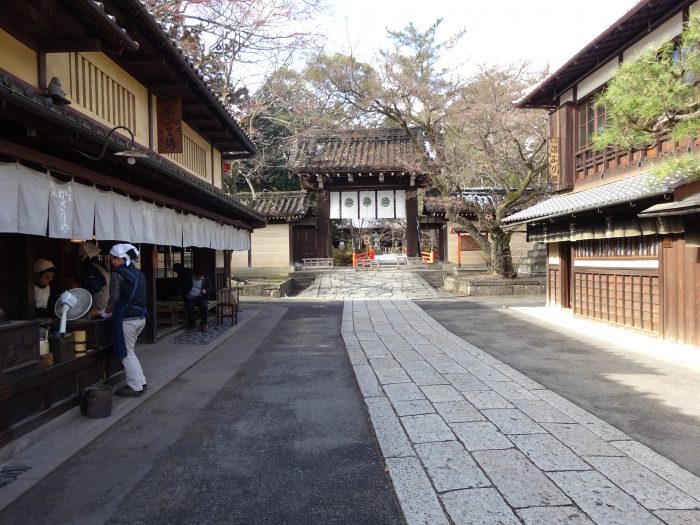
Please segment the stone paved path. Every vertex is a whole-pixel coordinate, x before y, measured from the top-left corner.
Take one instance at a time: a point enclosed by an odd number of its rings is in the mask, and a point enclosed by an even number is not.
[[[408,524],[635,524],[700,525],[700,479],[620,431],[443,328],[415,304],[406,300],[372,301],[347,298],[344,304],[342,335],[399,500]]]
[[[295,297],[302,300],[316,299],[329,300],[342,300],[346,298],[406,299],[425,299],[442,295],[418,274],[409,271],[381,270],[358,271],[350,270],[335,270],[319,274],[312,285]]]

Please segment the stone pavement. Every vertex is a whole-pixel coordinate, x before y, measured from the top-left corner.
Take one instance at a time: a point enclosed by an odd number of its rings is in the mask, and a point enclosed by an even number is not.
[[[347,298],[409,299],[423,299],[436,297],[442,295],[418,274],[410,271],[382,270],[373,270],[357,271],[350,269],[337,269],[331,271],[318,274],[313,284],[294,298],[301,300],[317,299],[328,300],[343,300]]]
[[[448,331],[411,301],[403,300],[374,301],[349,299],[344,302],[342,335],[407,524],[591,524],[700,524],[700,479],[598,418]]]

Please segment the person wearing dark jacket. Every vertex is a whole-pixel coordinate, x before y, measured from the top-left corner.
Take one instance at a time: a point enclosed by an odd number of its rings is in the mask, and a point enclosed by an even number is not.
[[[83,256],[84,262],[83,272],[84,276],[83,281],[83,287],[91,293],[93,301],[93,307],[103,310],[107,304],[109,296],[109,273],[102,265],[99,260],[98,256],[102,251],[95,243],[85,242],[79,247],[79,254]]]
[[[115,394],[119,396],[136,397],[142,395],[146,388],[146,380],[139,360],[134,349],[137,338],[145,326],[146,318],[147,293],[145,276],[134,266],[134,261],[138,256],[138,250],[130,244],[116,244],[109,252],[112,269],[109,286],[109,299],[106,308],[99,313],[103,318],[113,318],[113,351],[123,364],[126,377],[126,385],[116,390]]]
[[[196,268],[188,273],[187,269],[183,269],[181,274],[180,281],[181,285],[180,290],[185,302],[185,309],[189,328],[195,328],[195,310],[199,308],[201,322],[200,327],[200,331],[207,332],[208,328],[207,318],[208,310],[208,296],[212,290],[209,278]]]

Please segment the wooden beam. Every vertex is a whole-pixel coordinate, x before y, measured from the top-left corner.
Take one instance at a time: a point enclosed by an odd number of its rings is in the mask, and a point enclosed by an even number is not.
[[[72,52],[87,52],[102,51],[102,44],[100,40],[91,38],[82,39],[60,38],[54,38],[52,39],[41,39],[39,42],[39,46],[41,50],[47,53]]]

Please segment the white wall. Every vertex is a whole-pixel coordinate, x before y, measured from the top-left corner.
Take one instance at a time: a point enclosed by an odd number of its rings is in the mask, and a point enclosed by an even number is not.
[[[251,234],[251,249],[252,251],[251,262],[252,267],[257,268],[287,267],[291,266],[290,241],[291,227],[286,224],[267,224],[265,228],[257,229]],[[248,252],[244,251],[242,252],[234,252],[232,255],[232,269],[248,267]]]
[[[607,82],[613,77],[619,66],[618,59],[615,58],[601,67],[577,84],[577,97],[579,100]]]
[[[644,50],[650,44],[656,45],[662,43],[663,41],[672,39],[681,33],[683,25],[683,13],[679,13],[635,44],[623,52],[623,61],[635,60]]]

